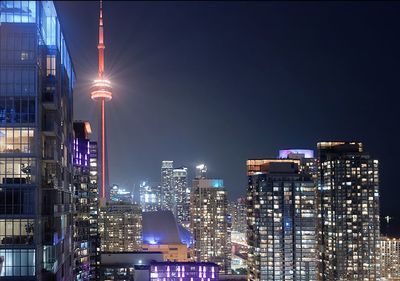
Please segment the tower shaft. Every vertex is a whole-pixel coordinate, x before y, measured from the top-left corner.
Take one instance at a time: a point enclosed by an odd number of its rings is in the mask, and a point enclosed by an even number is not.
[[[105,47],[104,40],[103,12],[102,5],[102,1],[100,1],[99,28],[99,36],[97,48],[98,50],[98,72],[97,79],[93,83],[91,90],[91,99],[100,101],[100,119],[99,117],[100,125],[100,133],[98,137],[100,146],[100,163],[98,171],[99,175],[100,187],[100,197],[104,199],[106,198],[106,188],[108,185],[108,170],[107,159],[106,136],[106,123],[105,102],[112,99],[112,89],[110,81],[107,80],[104,73],[105,68],[104,51]]]

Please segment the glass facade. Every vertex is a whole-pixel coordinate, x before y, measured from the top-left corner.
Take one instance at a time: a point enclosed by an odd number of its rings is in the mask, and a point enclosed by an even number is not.
[[[75,82],[75,78],[70,56],[60,26],[56,10],[52,1],[0,1],[0,159],[0,276],[13,280],[14,275],[18,280],[41,280],[44,275],[52,275],[58,280],[71,278],[72,250],[72,156],[72,107],[72,90]]]

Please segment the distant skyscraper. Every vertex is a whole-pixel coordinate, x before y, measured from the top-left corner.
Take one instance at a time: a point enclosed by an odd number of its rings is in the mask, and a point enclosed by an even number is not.
[[[74,208],[73,195],[73,158],[73,88],[76,81],[71,58],[53,1],[0,1],[0,199],[0,280],[40,280],[73,280],[72,270],[73,252],[73,212]]]
[[[174,214],[176,218],[178,223],[189,227],[190,221],[190,190],[188,186],[187,177],[187,167],[182,167],[180,168],[173,168],[173,188],[175,200],[175,212]]]
[[[400,280],[400,239],[398,238],[381,237],[380,250],[381,280],[385,280],[390,281]]]
[[[161,188],[160,184],[143,181],[140,185],[140,202],[141,208],[143,212],[156,211],[162,210],[161,209]]]
[[[300,171],[300,160],[265,159],[261,160],[247,160],[249,183],[247,194],[247,221],[248,229],[247,233],[248,245],[248,280],[269,280],[273,281],[280,280],[305,280],[309,281],[317,280],[317,242],[316,238],[317,226],[316,193],[317,187],[311,176]]]
[[[142,216],[140,206],[136,204],[121,202],[108,202],[100,207],[99,225],[99,229],[101,240],[101,252],[117,252],[138,251],[141,249],[142,241]]]
[[[247,212],[246,203],[246,198],[242,197],[241,197],[236,200],[229,203],[229,212],[231,216],[232,226],[232,231],[243,233],[247,232],[247,225],[246,216]]]
[[[173,161],[162,161],[161,172],[161,191],[162,209],[165,210],[169,210],[173,212],[175,212],[175,193],[173,187]]]
[[[223,180],[219,179],[194,179],[191,195],[191,231],[194,237],[195,243],[195,252],[194,256],[197,261],[208,262],[215,262],[221,267],[220,270],[226,274],[231,273],[231,242],[230,237],[231,233],[230,226],[228,222],[228,210],[227,193],[223,185]]]
[[[133,196],[131,192],[126,190],[127,189],[122,188],[115,184],[111,187],[110,192],[110,201],[115,202],[122,202],[133,203]]]
[[[198,179],[206,179],[207,177],[207,166],[204,164],[200,164],[196,166],[196,174],[195,178]]]
[[[379,193],[378,160],[372,159],[368,154],[364,152],[362,144],[358,142],[319,142],[318,149],[320,176],[320,206],[319,237],[321,253],[321,280],[379,280],[379,245],[380,241],[379,208]]]

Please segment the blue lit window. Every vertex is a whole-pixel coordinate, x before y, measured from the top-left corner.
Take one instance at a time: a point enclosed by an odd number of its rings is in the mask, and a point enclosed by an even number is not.
[[[36,1],[0,1],[0,22],[19,23],[32,23],[36,22]]]

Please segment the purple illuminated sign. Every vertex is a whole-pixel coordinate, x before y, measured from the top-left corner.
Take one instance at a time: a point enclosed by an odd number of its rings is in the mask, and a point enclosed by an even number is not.
[[[292,154],[297,155],[301,154],[304,155],[304,158],[314,158],[314,152],[313,150],[303,149],[288,149],[286,150],[279,150],[279,158],[284,158],[282,159],[288,158]]]

